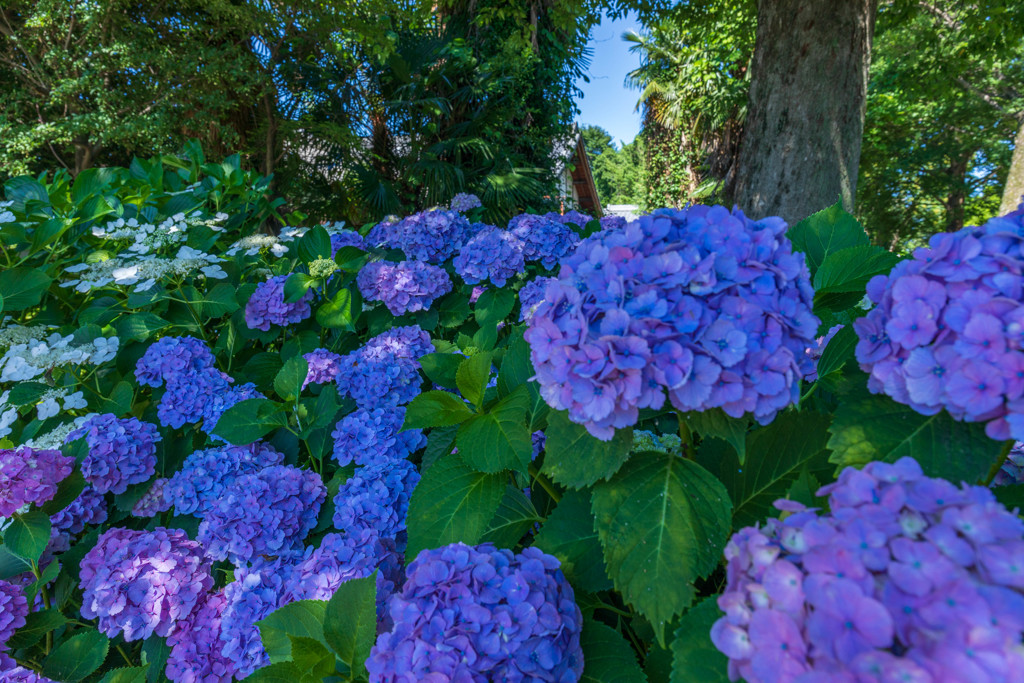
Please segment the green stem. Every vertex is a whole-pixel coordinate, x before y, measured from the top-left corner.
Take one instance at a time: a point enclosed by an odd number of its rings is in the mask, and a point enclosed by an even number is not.
[[[528,469],[530,475],[548,494],[556,503],[560,502],[561,496],[555,489],[551,482],[540,471],[534,464],[531,464]]]
[[[119,652],[129,667],[134,667],[134,664],[130,658],[125,652],[122,646],[119,644],[115,646],[117,651]]]
[[[984,486],[989,486],[997,475],[1000,470],[1007,459],[1009,454],[1016,442],[1012,439],[1005,442],[998,458],[992,467],[983,483]]]
[[[681,411],[676,410],[679,428],[679,434],[681,441],[681,448],[683,457],[689,459],[693,460],[692,445],[693,438],[692,433],[685,418],[685,414]]]
[[[820,383],[816,381],[817,382],[812,383],[811,386],[804,395],[802,395],[798,404],[799,406],[810,397],[814,394]]]

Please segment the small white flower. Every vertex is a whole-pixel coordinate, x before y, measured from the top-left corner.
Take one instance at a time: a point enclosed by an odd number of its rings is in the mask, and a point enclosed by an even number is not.
[[[0,224],[14,222],[17,220],[15,214],[9,211],[2,211],[0,214]]]
[[[84,398],[84,393],[81,391],[77,391],[64,397],[64,401],[63,410],[70,410],[83,409],[87,407],[87,402]]]
[[[201,270],[206,277],[214,279],[223,279],[227,277],[227,273],[218,265],[202,267]]]
[[[42,421],[55,416],[60,413],[60,405],[57,400],[60,396],[59,390],[52,390],[46,394],[41,402],[36,405],[38,419]]]
[[[280,257],[287,253],[289,249],[284,244],[277,243],[270,248],[271,251],[275,256]]]
[[[115,283],[125,285],[136,284],[139,280],[139,265],[127,266],[114,269],[111,274]]]

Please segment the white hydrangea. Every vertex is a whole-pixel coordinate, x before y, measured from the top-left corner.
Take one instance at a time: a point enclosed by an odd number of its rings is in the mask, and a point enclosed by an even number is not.
[[[87,403],[81,390],[68,395],[66,388],[56,388],[49,390],[42,395],[36,406],[38,419],[42,421],[58,415],[61,410],[61,400],[63,403],[63,411],[87,408]]]
[[[13,201],[0,202],[0,224],[12,222],[16,222],[16,218],[15,214],[7,209],[13,204]]]
[[[65,272],[81,274],[77,279],[70,279],[61,283],[61,287],[74,287],[76,291],[85,292],[112,284],[132,286],[137,293],[147,291],[166,275],[194,275],[198,273],[208,278],[221,279],[228,277],[219,264],[223,259],[182,245],[173,259],[147,255],[133,256],[124,254],[117,257],[92,263],[82,263],[65,268]]]
[[[265,250],[271,252],[275,257],[280,257],[287,253],[289,248],[276,236],[263,234],[254,234],[243,238],[232,244],[225,253],[229,256],[234,256],[241,253],[247,256],[254,256]]]
[[[12,432],[11,427],[18,418],[18,411],[16,407],[9,404],[10,391],[4,391],[0,396],[0,438],[4,438]]]
[[[88,420],[96,416],[96,413],[91,413],[75,418],[73,421],[61,424],[48,433],[26,441],[24,445],[34,449],[57,450],[64,444],[68,435],[73,431],[84,424]]]
[[[64,336],[58,333],[54,333],[44,339],[36,339],[21,343],[12,344],[0,359],[0,383],[32,380],[57,367],[67,365],[101,364],[113,359],[116,355],[119,344],[118,337],[100,338],[81,344],[73,344],[73,335]]]

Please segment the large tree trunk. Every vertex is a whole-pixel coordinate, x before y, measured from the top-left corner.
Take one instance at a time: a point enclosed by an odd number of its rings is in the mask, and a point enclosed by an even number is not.
[[[778,214],[792,224],[840,200],[849,211],[854,200],[865,113],[869,63],[877,0],[760,0],[748,112],[737,173],[735,201],[741,209],[756,218]]]
[[[1024,155],[1024,120],[1015,138],[1015,147],[1007,180],[1005,186],[1000,208],[999,215],[1004,215],[1017,209],[1024,200]]]

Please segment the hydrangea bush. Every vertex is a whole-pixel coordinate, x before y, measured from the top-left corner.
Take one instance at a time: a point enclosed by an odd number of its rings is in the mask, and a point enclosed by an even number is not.
[[[357,229],[282,214],[266,180],[242,172],[236,159],[205,165],[195,156],[42,179],[18,178],[5,185],[0,216],[0,567],[0,680],[7,681],[355,681],[729,681],[1013,680],[1019,676],[1022,459],[1013,441],[1021,398],[1015,388],[1021,212],[945,237],[907,258],[870,245],[864,230],[837,205],[793,226],[716,206],[657,211],[636,221],[537,210],[497,226],[478,223],[485,210],[475,197]]]

